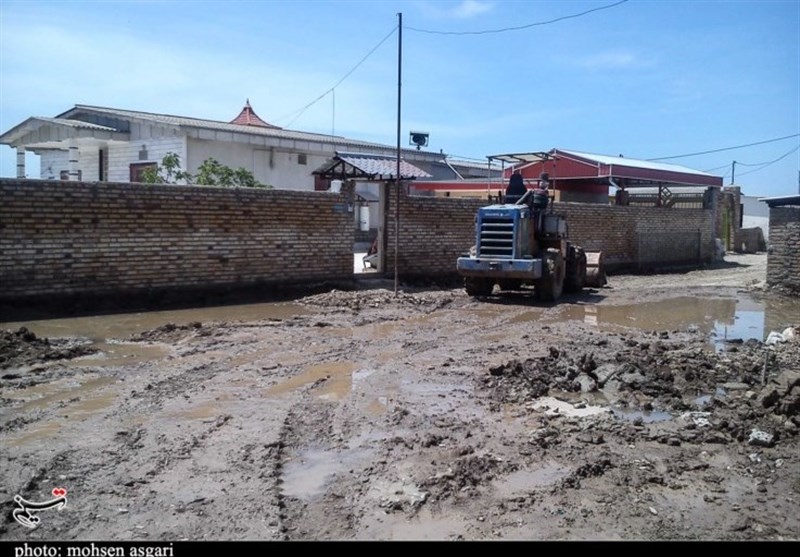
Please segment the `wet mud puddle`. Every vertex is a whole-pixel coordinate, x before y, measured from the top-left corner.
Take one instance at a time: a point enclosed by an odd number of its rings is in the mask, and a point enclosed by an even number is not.
[[[102,315],[40,320],[0,322],[0,329],[16,330],[24,326],[38,337],[55,338],[75,338],[88,339],[90,346],[97,349],[98,353],[74,359],[71,365],[90,365],[94,363],[105,366],[127,365],[160,358],[168,354],[168,347],[155,344],[146,344],[125,341],[133,335],[159,328],[167,324],[186,325],[192,323],[281,320],[312,313],[308,308],[299,304],[289,303],[262,303],[175,310]]]
[[[760,302],[744,294],[734,298],[715,298],[681,297],[637,304],[613,306],[593,305],[572,305],[563,309],[554,317],[541,316],[538,312],[530,312],[517,317],[518,322],[523,315],[541,323],[554,322],[579,321],[604,329],[611,329],[618,326],[649,331],[695,331],[708,334],[717,347],[732,339],[764,341],[771,331],[781,331],[785,328],[800,323],[800,300],[789,300]]]
[[[4,399],[22,403],[11,408],[4,408],[2,414],[8,413],[19,414],[54,409],[59,415],[52,419],[38,423],[18,435],[13,435],[7,439],[8,446],[19,446],[27,443],[46,440],[57,435],[65,424],[83,420],[112,406],[120,394],[111,387],[117,380],[111,377],[83,377],[80,379],[66,378],[21,389],[6,390],[1,394]]]

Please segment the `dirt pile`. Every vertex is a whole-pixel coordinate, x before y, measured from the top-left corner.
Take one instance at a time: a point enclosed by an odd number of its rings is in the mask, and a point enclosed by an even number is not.
[[[344,291],[336,290],[303,298],[300,302],[306,305],[330,308],[346,309],[356,313],[365,310],[379,308],[418,309],[427,312],[433,311],[451,304],[454,298],[453,296],[442,296],[441,292],[421,292],[409,293],[400,291],[396,296],[393,291],[383,289],[364,291]]]
[[[56,339],[40,338],[24,327],[23,327],[15,331],[5,330],[0,329],[0,369],[15,368],[55,360],[69,359],[94,353],[96,349],[77,339]]]
[[[505,364],[490,368],[480,381],[488,390],[495,409],[507,403],[529,403],[548,395],[576,402],[576,408],[585,407],[587,400],[607,406],[622,420],[629,415],[636,426],[650,419],[654,421],[677,419],[684,431],[682,435],[664,434],[663,442],[674,445],[686,441],[727,443],[735,440],[753,445],[772,446],[783,436],[796,434],[800,425],[800,343],[795,341],[771,346],[752,340],[728,345],[726,350],[716,351],[703,340],[681,333],[661,333],[608,335],[591,346],[577,342],[549,348],[546,356],[524,360],[512,360]]]
[[[209,334],[211,330],[209,327],[203,327],[202,323],[198,322],[194,322],[184,325],[179,325],[172,323],[168,323],[151,330],[141,332],[130,336],[128,340],[134,342],[177,342],[191,335],[205,336]]]

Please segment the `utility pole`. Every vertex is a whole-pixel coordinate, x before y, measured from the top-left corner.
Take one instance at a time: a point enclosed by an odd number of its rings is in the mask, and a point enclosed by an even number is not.
[[[401,176],[401,89],[402,67],[402,11],[398,14],[398,61],[397,70],[398,72],[397,83],[397,152],[395,186],[396,188],[395,211],[395,231],[394,262],[394,295],[398,295],[399,274],[398,265],[399,240],[400,226],[400,198]]]
[[[736,160],[732,161],[731,180],[730,185],[733,185],[735,182],[735,170]]]

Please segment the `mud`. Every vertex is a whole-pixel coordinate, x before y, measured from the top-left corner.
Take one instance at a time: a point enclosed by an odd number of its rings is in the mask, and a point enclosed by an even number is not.
[[[475,301],[458,289],[405,287],[399,296],[385,288],[325,292],[287,303],[6,324],[3,335],[0,392],[0,497],[46,500],[54,486],[68,489],[68,507],[40,513],[41,525],[31,532],[6,514],[0,524],[0,538],[13,540],[78,539],[268,539],[500,539],[783,540],[800,538],[800,341],[765,344],[768,332],[800,325],[799,301],[764,290],[765,256],[734,256],[721,268],[676,275],[616,276],[606,286],[545,305],[520,292]]]

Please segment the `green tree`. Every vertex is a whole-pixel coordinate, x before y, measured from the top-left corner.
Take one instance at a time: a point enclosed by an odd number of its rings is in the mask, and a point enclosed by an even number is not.
[[[185,180],[187,184],[232,187],[271,188],[271,186],[260,183],[251,172],[241,167],[234,169],[219,163],[215,158],[208,158],[199,166],[196,176],[181,169],[180,157],[175,153],[169,152],[163,158],[161,164],[154,168],[148,168],[142,173],[142,178],[145,183],[156,184],[173,184],[180,180]]]
[[[188,183],[192,183],[192,177],[190,173],[186,172],[181,169],[180,157],[176,153],[170,152],[163,157],[161,164],[154,168],[148,168],[143,171],[142,178],[145,183],[156,184],[173,184],[180,180],[184,180]]]

